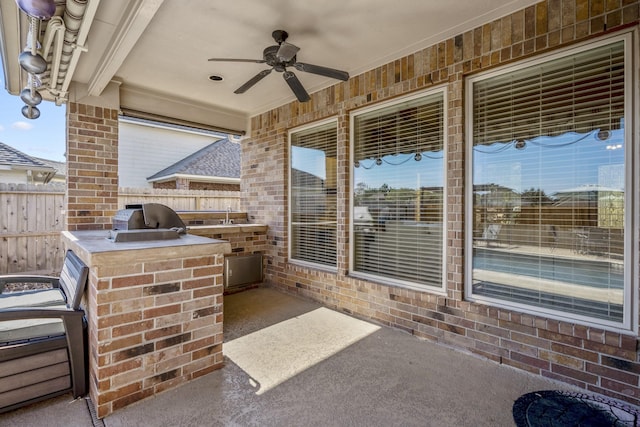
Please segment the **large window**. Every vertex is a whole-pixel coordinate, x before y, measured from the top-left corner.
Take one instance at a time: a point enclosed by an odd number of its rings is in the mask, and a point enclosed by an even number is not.
[[[429,287],[442,289],[444,285],[443,274],[443,254],[445,157],[444,142],[445,105],[444,92],[440,91],[423,94],[370,110],[358,112],[352,115],[352,210],[352,244],[351,273],[388,283],[417,288]]]
[[[336,267],[336,237],[337,215],[336,211],[337,175],[337,125],[335,121],[308,128],[290,132],[291,159],[290,176],[290,259],[330,267]]]
[[[630,133],[627,129],[631,119],[630,72],[628,65],[630,37],[619,37],[518,66],[514,66],[471,78],[467,82],[467,134],[469,138],[468,237],[467,294],[473,299],[605,325],[630,328],[630,217],[630,193],[627,189],[631,174]]]

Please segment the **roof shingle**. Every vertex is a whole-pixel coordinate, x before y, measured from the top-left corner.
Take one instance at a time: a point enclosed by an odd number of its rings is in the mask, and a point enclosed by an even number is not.
[[[211,177],[240,178],[240,155],[241,151],[240,144],[225,138],[209,145],[166,168],[147,178],[148,181],[156,180],[178,174],[207,176]]]
[[[52,169],[49,165],[14,148],[1,142],[0,143],[0,165],[18,166],[26,168],[47,169]]]

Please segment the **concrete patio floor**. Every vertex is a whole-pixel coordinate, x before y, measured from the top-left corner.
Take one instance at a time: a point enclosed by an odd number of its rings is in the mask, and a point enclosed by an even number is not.
[[[224,368],[178,388],[163,393],[120,410],[100,421],[90,415],[85,399],[74,400],[68,395],[0,415],[0,425],[6,426],[166,426],[513,426],[512,405],[524,393],[541,390],[576,390],[567,385],[549,380],[442,346],[420,340],[404,332],[370,323],[324,308],[318,304],[268,288],[257,288],[225,297],[225,364]]]

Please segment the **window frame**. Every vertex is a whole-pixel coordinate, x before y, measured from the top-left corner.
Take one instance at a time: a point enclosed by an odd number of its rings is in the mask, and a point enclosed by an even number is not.
[[[349,166],[349,192],[348,196],[349,204],[349,234],[348,257],[349,261],[348,274],[352,277],[386,285],[441,295],[445,296],[447,287],[447,255],[448,203],[448,184],[447,180],[448,166],[448,93],[446,84],[431,88],[362,108],[350,111],[349,116]],[[442,253],[441,287],[422,285],[417,283],[354,270],[355,252],[354,207],[355,176],[353,159],[355,158],[355,117],[413,100],[438,94],[442,95],[443,127],[442,131],[443,137],[443,176],[442,237],[441,245]]]
[[[293,159],[292,148],[292,135],[296,133],[322,127],[334,123],[336,128],[336,138],[338,134],[339,121],[337,117],[330,118],[296,127],[289,130],[287,135],[288,151],[288,189],[287,194],[288,198],[287,205],[288,212],[287,217],[288,221],[287,228],[288,235],[287,244],[287,253],[288,261],[292,264],[335,273],[338,271],[338,244],[337,240],[338,220],[339,215],[336,216],[336,266],[332,266],[328,265],[295,258],[292,256],[293,226],[292,216],[293,212],[292,205],[293,201],[292,170],[292,163]],[[339,163],[338,145],[336,141],[336,150],[337,162]],[[338,211],[338,196],[336,190],[336,214]],[[338,171],[336,167],[336,183],[338,183]]]
[[[512,309],[532,315],[540,316],[592,326],[623,333],[638,333],[638,303],[639,238],[639,221],[635,218],[640,212],[640,197],[637,192],[640,187],[640,173],[636,170],[640,164],[637,130],[640,121],[637,116],[638,107],[637,80],[634,73],[638,62],[637,30],[630,30],[610,36],[582,43],[550,53],[537,56],[466,77],[464,82],[465,98],[465,188],[465,260],[464,264],[465,278],[464,284],[465,300],[501,308]],[[625,70],[624,105],[624,137],[628,144],[625,148],[625,173],[624,227],[626,231],[624,235],[624,262],[623,317],[621,322],[617,322],[541,307],[480,295],[473,294],[473,160],[473,105],[473,83],[551,61],[614,43],[624,41],[624,64]]]

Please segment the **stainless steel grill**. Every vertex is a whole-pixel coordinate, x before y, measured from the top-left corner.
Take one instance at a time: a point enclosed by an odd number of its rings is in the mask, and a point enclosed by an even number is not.
[[[108,237],[115,242],[148,241],[151,240],[162,240],[179,238],[181,234],[186,234],[186,226],[176,212],[167,206],[155,203],[128,205],[124,209],[117,211],[113,218],[113,229]]]

